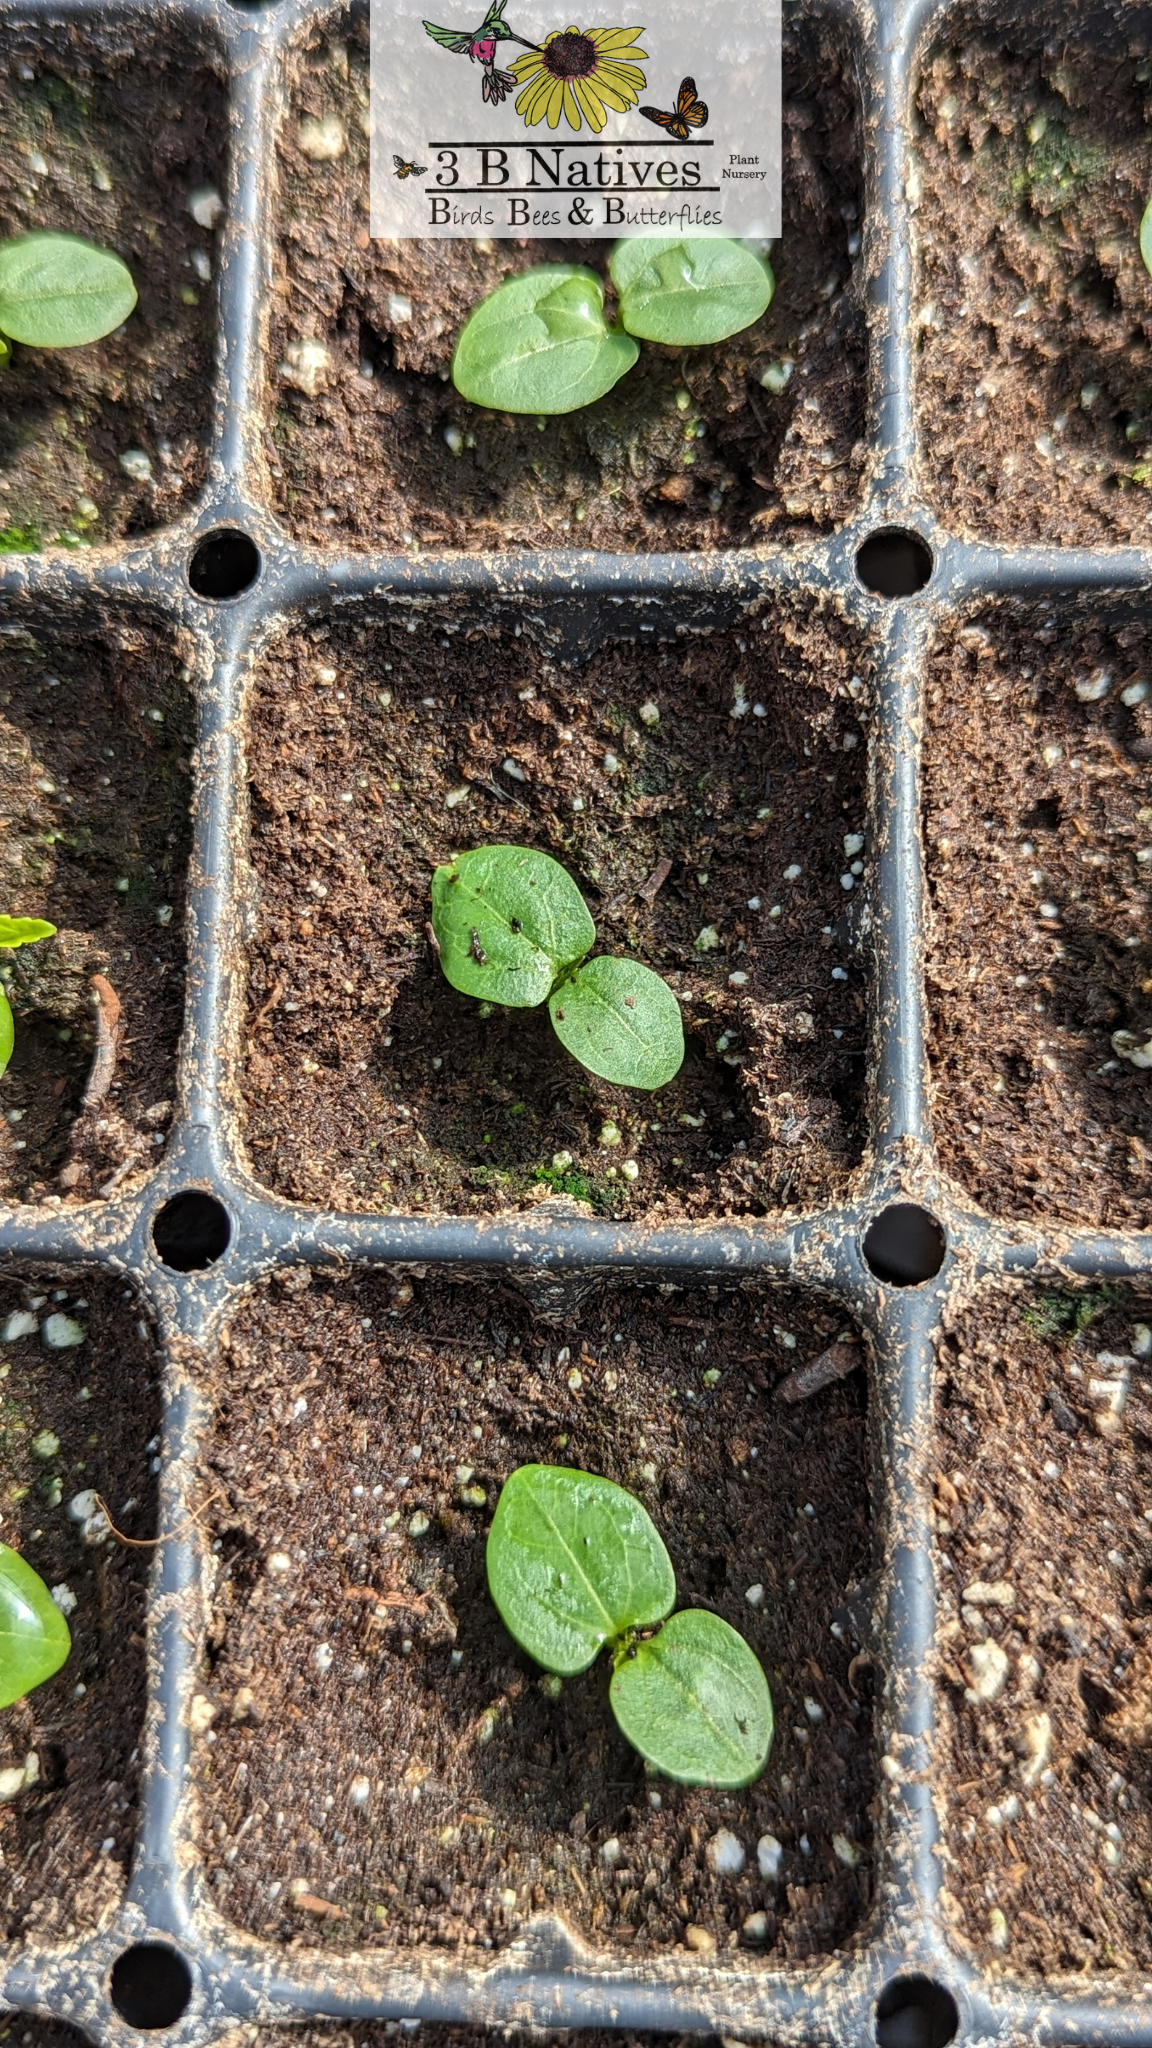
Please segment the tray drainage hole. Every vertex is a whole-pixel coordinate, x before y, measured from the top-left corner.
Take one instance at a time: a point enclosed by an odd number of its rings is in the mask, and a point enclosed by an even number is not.
[[[893,1286],[914,1286],[932,1278],[941,1270],[947,1247],[945,1235],[940,1225],[928,1211],[914,1204],[900,1203],[888,1207],[875,1217],[864,1236],[862,1249],[866,1263],[877,1278]]]
[[[252,586],[261,571],[261,556],[256,544],[248,535],[237,529],[221,528],[210,532],[198,543],[189,565],[188,578],[193,591],[201,598],[216,601],[235,598]]]
[[[932,553],[925,542],[916,533],[896,528],[878,530],[861,545],[856,557],[857,574],[866,588],[881,598],[909,597],[923,589],[931,577],[934,565]]]
[[[156,2031],[174,2026],[187,2011],[192,1995],[192,1977],[187,1963],[177,1951],[162,1943],[141,1943],[128,1948],[119,1956],[111,1972],[110,1993],[113,2006],[127,2025],[141,2030]]]
[[[160,1258],[170,1268],[182,1272],[203,1270],[218,1260],[227,1248],[231,1235],[231,1222],[227,1211],[218,1200],[199,1190],[184,1190],[166,1202],[155,1216],[152,1230],[153,1242]]]
[[[876,2038],[879,2048],[943,2048],[956,2037],[959,2026],[959,2013],[954,1999],[946,1989],[926,1976],[911,1975],[892,1979],[882,1991],[876,2007]]]

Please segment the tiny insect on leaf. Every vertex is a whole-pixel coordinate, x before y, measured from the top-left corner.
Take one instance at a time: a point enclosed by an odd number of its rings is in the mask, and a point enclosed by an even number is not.
[[[563,1045],[591,1072],[618,1085],[654,1090],[667,1084],[683,1064],[685,1042],[678,999],[662,978],[638,961],[601,955],[579,967],[550,999],[552,1022]]]

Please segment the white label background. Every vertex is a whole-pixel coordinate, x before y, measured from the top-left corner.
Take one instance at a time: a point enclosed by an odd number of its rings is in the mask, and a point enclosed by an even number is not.
[[[371,234],[388,238],[616,238],[626,235],[679,234],[775,238],[781,233],[780,0],[728,0],[714,9],[671,0],[652,8],[599,0],[593,15],[577,14],[579,28],[643,27],[635,47],[646,52],[639,102],[671,113],[683,78],[691,77],[710,117],[685,145],[632,108],[621,114],[608,109],[604,129],[572,131],[563,115],[554,131],[543,121],[528,130],[514,108],[519,85],[496,107],[482,99],[483,64],[444,49],[424,32],[425,17],[451,30],[478,30],[488,0],[424,0],[428,10],[396,0],[371,0]],[[505,24],[531,43],[573,26],[572,14],[539,0],[506,0]],[[494,62],[506,72],[525,49],[502,39]],[[398,178],[396,158],[423,168]]]

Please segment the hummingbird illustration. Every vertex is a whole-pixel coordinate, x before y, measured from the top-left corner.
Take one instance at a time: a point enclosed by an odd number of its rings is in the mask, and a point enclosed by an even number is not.
[[[472,62],[480,61],[483,73],[483,99],[490,104],[499,105],[517,83],[513,74],[498,68],[495,61],[498,43],[503,40],[510,40],[532,50],[539,47],[521,37],[506,24],[503,13],[508,0],[492,0],[485,17],[477,29],[460,31],[444,28],[427,21],[422,24],[429,36],[442,47],[454,54],[467,54]]]

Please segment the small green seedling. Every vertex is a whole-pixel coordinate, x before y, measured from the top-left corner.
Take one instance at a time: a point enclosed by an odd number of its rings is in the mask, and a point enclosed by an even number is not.
[[[40,232],[0,241],[0,366],[10,358],[10,341],[40,348],[66,348],[84,345],[102,339],[126,319],[137,303],[137,291],[129,269],[116,254],[70,235]]]
[[[460,992],[512,1008],[531,1008],[547,1002],[552,1024],[564,1047],[591,1072],[616,1084],[652,1090],[664,1086],[677,1072],[684,1058],[683,1028],[677,999],[664,980],[638,961],[604,956],[586,960],[597,931],[575,882],[553,858],[534,849],[499,845],[476,848],[435,869],[432,882],[432,921],[444,976]]]
[[[610,326],[604,314],[604,284],[595,272],[577,265],[543,265],[509,279],[475,309],[460,334],[451,368],[454,384],[467,400],[492,409],[541,415],[568,413],[601,398],[632,368],[639,354],[636,337],[680,347],[712,345],[753,324],[770,304],[776,286],[770,267],[739,242],[706,238],[646,237],[618,242],[608,264],[618,301],[618,319]]]
[[[503,1487],[489,1533],[486,1560],[490,1593],[510,1634],[537,1663],[563,1679],[584,1672],[606,1645],[612,1654],[609,1700],[623,1735],[656,1770],[678,1782],[732,1790],[752,1783],[765,1767],[773,1735],[773,1706],[764,1672],[749,1645],[726,1621],[706,1610],[684,1610],[667,1619],[676,1597],[675,1575],[665,1545],[640,1501],[606,1478],[567,1468],[531,1464],[515,1469]]]
[[[65,1618],[53,1601],[45,1583],[15,1550],[0,1542],[0,1708],[6,1708],[54,1675],[65,1663],[71,1650],[71,1637]]]
[[[0,952],[13,949],[55,935],[57,927],[43,920],[0,915]],[[12,1011],[4,988],[0,984],[0,1078],[4,1074],[12,1054],[14,1043],[14,1025]]]

